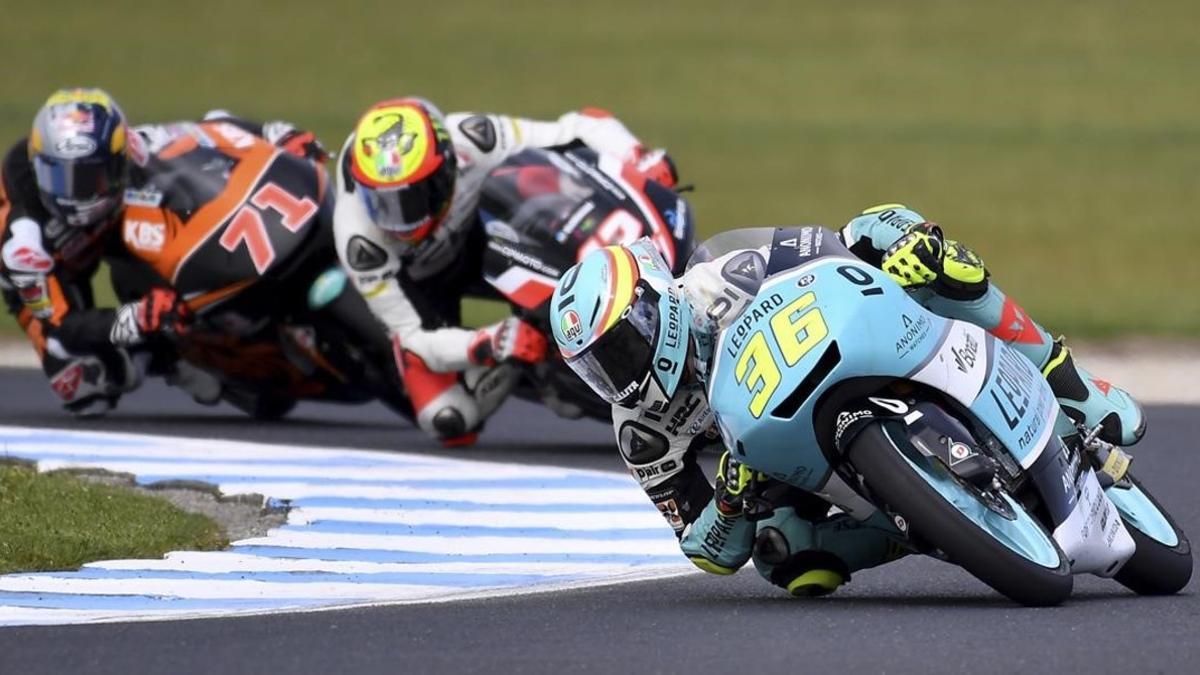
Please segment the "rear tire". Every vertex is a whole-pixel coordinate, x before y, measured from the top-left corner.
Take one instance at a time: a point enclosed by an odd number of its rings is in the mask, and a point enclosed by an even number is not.
[[[1121,584],[1141,595],[1172,595],[1183,589],[1190,581],[1193,569],[1193,562],[1189,541],[1172,517],[1136,479],[1130,476],[1131,481],[1154,506],[1173,529],[1178,540],[1177,546],[1169,547],[1138,530],[1128,519],[1122,518],[1136,545],[1135,553],[1113,578]]]
[[[872,424],[859,433],[850,444],[847,456],[873,493],[907,521],[908,528],[922,540],[945,552],[951,560],[997,591],[1017,602],[1029,606],[1053,606],[1064,602],[1072,592],[1073,580],[1066,557],[1042,527],[1042,531],[1057,554],[1059,563],[1055,569],[1042,566],[1019,555],[972,522],[927,482],[908,462],[885,432],[883,422]],[[917,451],[909,446],[908,451],[917,455]]]

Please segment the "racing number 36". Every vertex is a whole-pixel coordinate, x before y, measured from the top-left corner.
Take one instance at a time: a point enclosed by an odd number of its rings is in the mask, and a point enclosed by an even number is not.
[[[276,210],[281,216],[281,223],[288,231],[295,233],[318,211],[317,203],[308,197],[298,198],[274,183],[268,182],[255,192],[247,204],[237,211],[219,240],[221,246],[232,253],[244,242],[257,272],[261,275],[274,261],[276,255],[261,214],[268,209]]]
[[[793,366],[828,335],[828,329],[819,308],[813,305],[816,299],[814,292],[808,292],[782,308],[770,317],[769,323],[772,335],[787,367]],[[751,337],[735,365],[734,373],[736,382],[745,386],[752,396],[747,410],[756,418],[761,417],[767,403],[778,387],[782,379],[781,370],[769,345],[766,334],[763,330],[758,330]]]

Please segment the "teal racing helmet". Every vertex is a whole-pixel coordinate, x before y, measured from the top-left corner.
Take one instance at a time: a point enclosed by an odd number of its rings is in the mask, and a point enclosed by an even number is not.
[[[604,400],[628,408],[642,401],[654,408],[664,408],[677,391],[687,366],[691,318],[690,306],[683,298],[665,260],[647,237],[626,246],[609,246],[591,252],[564,273],[556,285],[550,304],[552,333],[567,365]]]

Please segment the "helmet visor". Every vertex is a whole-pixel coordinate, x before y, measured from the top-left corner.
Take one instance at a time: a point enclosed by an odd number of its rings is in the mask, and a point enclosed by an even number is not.
[[[49,157],[40,154],[33,157],[33,163],[37,184],[41,192],[59,200],[78,201],[83,202],[113,193],[120,187],[120,162],[116,160],[106,162],[97,160],[66,160]]]
[[[365,188],[361,190],[369,215],[375,224],[399,239],[416,242],[425,237],[436,223],[443,217],[449,204],[453,186],[453,172],[438,170],[422,181],[392,188]]]
[[[567,359],[567,365],[602,398],[611,403],[627,406],[636,401],[650,376],[659,321],[658,296],[648,285],[639,284],[643,294],[631,305],[627,315],[579,354]]]

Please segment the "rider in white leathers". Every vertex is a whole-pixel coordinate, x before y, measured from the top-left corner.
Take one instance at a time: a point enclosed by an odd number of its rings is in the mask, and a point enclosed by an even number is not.
[[[621,122],[602,110],[590,109],[564,114],[556,121],[539,121],[493,114],[456,113],[444,116],[426,99],[409,98],[384,101],[368,109],[343,145],[337,161],[338,193],[334,224],[337,252],[348,276],[392,337],[395,356],[414,406],[419,426],[448,445],[472,443],[481,425],[506,396],[513,383],[513,370],[493,367],[510,359],[534,364],[544,358],[547,344],[540,333],[514,316],[479,330],[462,328],[459,304],[462,295],[481,282],[478,259],[482,252],[476,209],[481,187],[489,172],[509,157],[528,148],[551,148],[582,144],[624,162],[635,162],[648,176],[671,186],[675,172],[663,150],[647,150]]]

